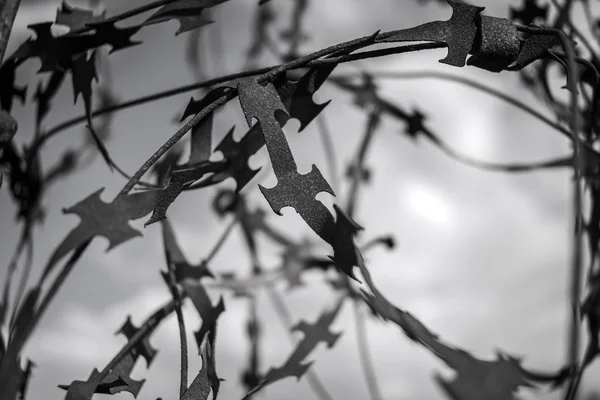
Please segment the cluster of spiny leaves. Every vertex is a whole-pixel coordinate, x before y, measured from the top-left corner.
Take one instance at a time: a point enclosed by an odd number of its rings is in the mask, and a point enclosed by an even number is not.
[[[598,154],[594,147],[598,130],[598,59],[592,50],[585,56],[576,44],[581,35],[568,16],[572,2],[557,5],[557,21],[548,21],[548,8],[529,0],[513,11],[511,20],[482,14],[483,8],[451,0],[451,18],[391,32],[378,32],[306,55],[299,54],[300,44],[308,38],[301,25],[309,1],[297,0],[290,28],[273,40],[268,29],[275,17],[269,1],[261,0],[257,7],[254,39],[247,55],[250,64],[264,51],[272,51],[276,42],[288,48],[279,55],[283,64],[202,82],[188,90],[209,89],[199,100],[191,99],[180,118],[189,121],[131,177],[114,163],[104,146],[110,120],[100,123],[94,118],[123,108],[107,89],[101,93],[101,109],[92,112],[93,81],[97,79],[96,54],[105,45],[113,52],[141,44],[132,37],[147,26],[176,18],[180,23],[179,33],[193,31],[211,22],[206,13],[226,0],[162,0],[111,18],[63,2],[55,20],[30,25],[36,36],[22,44],[0,67],[0,174],[7,176],[9,191],[17,206],[22,231],[15,255],[10,262],[0,305],[0,326],[8,327],[9,336],[0,335],[0,400],[24,398],[33,362],[23,365],[21,352],[54,296],[91,241],[98,235],[107,238],[111,249],[142,234],[128,223],[151,214],[145,225],[161,222],[167,271],[160,272],[174,299],[155,311],[139,328],[127,318],[119,331],[128,341],[103,370],[93,369],[87,379],[61,386],[70,400],[91,399],[95,393],[115,394],[126,390],[137,397],[144,383],[129,376],[141,355],[149,366],[158,352],[150,344],[151,335],[167,315],[177,313],[182,339],[182,380],[179,399],[217,398],[220,382],[215,365],[215,343],[218,321],[226,309],[223,299],[211,299],[206,289],[207,281],[248,298],[252,306],[247,328],[251,349],[248,366],[242,377],[248,397],[279,380],[311,374],[309,355],[321,341],[332,348],[341,334],[330,329],[344,302],[367,305],[374,316],[396,324],[407,337],[426,348],[456,372],[454,379],[436,378],[451,399],[513,399],[519,387],[545,383],[555,388],[568,385],[567,399],[574,399],[583,371],[600,353],[600,275],[595,266],[600,244],[600,188],[597,183]],[[590,193],[592,209],[586,222],[581,213],[581,195],[576,202],[577,238],[588,235],[591,261],[586,297],[581,309],[591,335],[585,357],[553,373],[541,374],[522,368],[520,360],[500,352],[494,361],[481,360],[459,348],[445,343],[410,313],[392,304],[376,287],[361,256],[374,242],[393,246],[392,238],[381,238],[359,247],[354,243],[361,226],[353,219],[357,193],[373,173],[363,165],[370,141],[384,115],[400,120],[410,138],[421,135],[452,157],[479,167],[509,171],[525,171],[566,166],[574,169],[576,186],[582,179]],[[524,83],[550,103],[559,121],[552,125],[575,143],[573,155],[534,165],[497,165],[465,159],[451,149],[427,125],[424,113],[405,110],[380,96],[375,78],[366,71],[360,81],[332,74],[338,64],[392,54],[446,47],[449,54],[439,62],[455,67],[473,66],[490,72],[520,71]],[[25,289],[31,261],[23,262],[21,285],[11,304],[11,282],[25,248],[32,252],[34,224],[43,220],[42,194],[51,183],[72,173],[80,161],[78,151],[68,150],[58,164],[43,171],[39,159],[44,145],[62,129],[86,121],[91,144],[111,167],[129,180],[118,195],[108,203],[101,199],[102,188],[63,211],[79,215],[80,221],[55,248],[35,285]],[[368,114],[364,137],[346,175],[352,186],[345,205],[335,204],[333,214],[315,196],[322,192],[336,194],[315,164],[307,175],[298,173],[294,156],[282,128],[291,119],[298,119],[301,132],[321,115],[329,102],[316,104],[312,96],[326,82],[354,94],[355,104]],[[208,266],[214,252],[198,263],[191,263],[181,251],[165,213],[183,192],[219,185],[231,177],[235,182],[235,190],[222,189],[214,201],[214,213],[231,215],[241,228],[251,256],[252,278],[240,278],[237,273],[215,275]],[[278,302],[282,302],[271,283],[285,279],[291,289],[302,284],[301,276],[308,270],[328,271],[337,277],[329,281],[335,301],[311,322],[299,321],[291,327],[303,336],[283,364],[262,369],[258,345],[261,332],[252,290],[264,286]],[[249,167],[248,159],[265,146],[277,183],[272,189],[257,185],[273,213],[280,215],[283,208],[292,206],[318,238],[331,247],[332,254],[322,254],[311,242],[290,240],[267,221],[265,209],[248,210],[241,190],[250,185],[259,170]],[[36,124],[32,142],[17,148],[17,123],[9,116],[14,99],[25,101],[26,89],[15,82],[16,70],[30,58],[40,58],[42,72],[51,74],[46,83],[39,84],[33,100],[36,104]],[[85,116],[46,131],[41,126],[67,74],[71,75],[76,100],[82,94]],[[212,142],[213,116],[220,106],[237,97],[249,128],[239,141],[233,140],[233,126],[214,148]],[[189,296],[202,321],[194,339],[203,363],[191,385],[187,387],[187,348],[181,304]],[[281,266],[274,271],[262,270],[255,234],[261,233],[284,248]],[[571,103],[562,103],[553,93],[548,67],[554,62],[564,67]],[[139,24],[117,28],[116,23],[151,9],[154,14]],[[175,145],[190,130],[190,159],[181,163],[181,148]],[[426,42],[360,51],[379,43]],[[55,24],[69,27],[68,33],[55,36],[50,28]],[[357,267],[368,290],[356,288]],[[152,168],[154,183],[140,180]],[[223,161],[210,161],[213,152],[221,152]],[[590,28],[598,39],[598,24]],[[580,94],[584,107],[574,102]]]

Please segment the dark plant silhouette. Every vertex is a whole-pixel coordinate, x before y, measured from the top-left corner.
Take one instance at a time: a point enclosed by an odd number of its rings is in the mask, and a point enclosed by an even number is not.
[[[8,264],[0,306],[0,326],[9,333],[0,332],[0,400],[24,399],[34,362],[23,360],[22,349],[34,333],[45,311],[92,240],[98,235],[109,239],[109,250],[142,234],[128,222],[150,215],[145,225],[161,222],[166,268],[161,274],[173,298],[136,328],[128,317],[119,331],[128,341],[103,370],[93,369],[86,379],[60,385],[69,400],[91,399],[95,393],[113,394],[128,390],[136,398],[145,381],[132,379],[130,374],[141,355],[149,368],[158,351],[149,342],[156,327],[170,314],[176,312],[181,342],[181,377],[179,399],[216,399],[221,383],[216,366],[215,344],[219,318],[228,311],[223,298],[210,298],[207,285],[229,290],[249,300],[247,334],[250,345],[247,368],[240,379],[248,390],[245,399],[282,379],[306,376],[319,399],[331,398],[311,366],[314,361],[312,352],[322,341],[331,349],[342,333],[330,328],[345,303],[351,302],[360,323],[360,308],[367,306],[373,316],[396,324],[408,338],[424,347],[456,373],[453,379],[435,378],[449,398],[459,400],[510,400],[521,387],[565,388],[565,400],[576,399],[581,378],[600,353],[600,276],[596,262],[600,248],[600,155],[597,150],[600,128],[598,53],[600,19],[588,13],[589,30],[597,43],[591,44],[570,17],[574,2],[522,0],[520,8],[511,7],[511,20],[484,14],[484,8],[461,1],[446,1],[451,18],[387,32],[378,31],[303,56],[299,46],[311,37],[302,27],[309,0],[294,0],[293,18],[279,37],[272,37],[268,26],[277,19],[268,0],[257,2],[252,45],[247,53],[247,65],[257,65],[259,56],[268,51],[281,59],[278,65],[247,70],[127,101],[116,100],[108,84],[95,91],[99,60],[111,58],[101,50],[122,51],[142,44],[133,37],[148,26],[175,19],[180,25],[175,36],[211,24],[211,11],[228,0],[157,0],[113,17],[63,2],[54,20],[29,25],[35,36],[21,44],[14,53],[2,59],[19,0],[7,0],[1,4],[0,43],[0,186],[9,192],[18,210],[19,242]],[[517,172],[566,167],[574,170],[573,210],[574,222],[569,358],[561,370],[541,372],[523,368],[521,361],[499,350],[495,361],[482,360],[440,338],[408,311],[394,305],[379,291],[362,257],[374,245],[394,246],[394,238],[382,237],[357,246],[356,235],[364,229],[354,220],[357,195],[376,170],[365,166],[365,157],[383,116],[401,121],[406,135],[415,141],[426,140],[459,162],[490,170]],[[477,82],[455,79],[517,106],[572,140],[574,153],[541,163],[501,165],[466,158],[451,148],[427,125],[428,112],[404,109],[380,95],[378,76],[366,70],[355,76],[334,73],[337,65],[359,60],[445,47],[448,54],[439,61],[451,67],[479,68],[490,73],[509,71],[519,74],[525,87],[540,97],[554,113],[556,122],[544,117],[519,100],[497,92]],[[317,103],[312,97],[326,82],[353,95],[355,105],[367,113],[367,124],[354,161],[346,169],[350,187],[348,196],[336,200],[333,213],[315,197],[322,192],[335,196],[335,183],[327,181],[316,164],[308,174],[300,174],[283,127],[291,118],[300,121],[300,132],[325,113],[329,102]],[[98,151],[108,166],[128,181],[110,203],[101,200],[102,187],[62,212],[79,216],[80,222],[56,245],[35,285],[28,282],[31,255],[35,226],[43,220],[45,189],[83,165],[81,154],[87,150]],[[103,142],[110,139],[110,116],[115,112],[173,95],[202,89],[199,99],[191,98],[179,121],[188,121],[131,176],[112,160]],[[203,260],[192,264],[181,250],[166,212],[183,192],[219,185],[230,177],[235,181],[235,190],[221,190],[214,202],[214,213],[234,220]],[[262,330],[252,289],[264,286],[286,324],[302,336],[281,366],[265,366],[261,361]],[[285,279],[290,290],[303,284],[302,275],[310,269],[336,275],[329,282],[334,300],[310,321],[295,321],[273,283]],[[14,74],[26,60],[37,58],[42,62],[39,72],[49,74],[48,81],[39,84],[32,100],[36,104],[35,131],[31,142],[21,144],[17,123],[10,114],[15,99],[25,103],[27,89],[18,85]],[[210,262],[237,223],[242,230],[253,270],[250,278],[211,272]],[[86,122],[89,139],[83,149],[66,149],[58,163],[43,171],[39,158],[48,142],[65,129]],[[52,109],[52,100],[70,74],[75,99],[83,98],[83,115],[46,130],[40,125]],[[259,169],[250,168],[249,159],[265,146],[277,181],[273,187],[258,186],[266,202],[263,208],[250,211],[240,190],[255,183]],[[284,235],[264,217],[271,212],[280,215],[283,208],[292,207],[314,233],[310,239],[328,244],[329,252],[317,249],[313,242],[298,242]],[[213,118],[219,107],[237,98],[249,130],[237,141],[233,139],[234,126],[213,149]],[[196,345],[204,363],[188,387],[186,327],[180,305],[189,297],[200,317],[201,325],[195,332]],[[274,271],[262,269],[256,235],[260,233],[283,249],[280,267]],[[359,333],[362,365],[372,400],[382,398],[364,340]],[[565,76],[568,101],[560,100],[550,76],[550,66],[559,65]],[[583,271],[583,236],[588,238],[589,265],[585,289],[581,285]],[[190,131],[190,158],[182,164],[179,141]],[[579,357],[582,323],[587,327],[589,337],[583,358]],[[145,20],[131,26],[121,22],[152,10]],[[327,147],[332,175],[336,176],[334,148]],[[55,24],[66,26],[69,32],[56,36],[50,28]],[[15,295],[13,276],[18,267],[23,271]],[[196,56],[188,57],[200,78],[203,74]],[[581,204],[588,193],[591,206],[587,219]],[[93,96],[102,98],[101,107],[92,109]],[[214,151],[222,153],[222,161],[210,161]],[[141,180],[150,170],[152,180]],[[392,46],[372,49],[383,42]],[[438,73],[437,78],[453,79]],[[589,8],[589,0],[579,1]]]

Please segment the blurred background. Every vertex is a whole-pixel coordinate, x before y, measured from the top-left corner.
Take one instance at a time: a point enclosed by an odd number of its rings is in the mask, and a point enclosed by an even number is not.
[[[570,172],[566,169],[513,174],[480,170],[453,160],[422,137],[410,139],[402,122],[384,116],[366,160],[372,177],[360,194],[355,220],[365,228],[358,238],[359,243],[390,233],[398,245],[391,252],[380,246],[364,255],[375,282],[390,301],[413,314],[445,340],[485,360],[494,357],[498,349],[523,358],[524,367],[552,373],[564,364],[567,352],[568,290],[572,227]],[[143,227],[144,218],[131,223],[145,235],[106,253],[107,241],[97,237],[73,272],[24,351],[35,363],[28,399],[62,399],[65,392],[56,386],[87,378],[94,367],[102,369],[126,341],[115,333],[130,314],[135,325],[171,298],[159,271],[165,269],[160,224]],[[116,97],[123,100],[246,69],[258,0],[232,0],[210,10],[215,23],[175,37],[177,20],[147,27],[133,37],[144,44],[108,56],[99,68],[99,87],[109,81]],[[515,107],[470,87],[437,79],[377,79],[381,96],[404,109],[422,111],[430,128],[459,153],[490,162],[533,162],[568,154],[570,147],[564,137]],[[429,21],[449,19],[451,8],[445,3],[404,0],[311,0],[302,23],[308,39],[298,49],[303,54],[374,32],[405,28]],[[339,196],[318,195],[328,205],[345,200],[349,184],[343,173],[354,156],[365,128],[367,113],[355,105],[353,95],[327,83],[316,94],[318,104],[333,99],[322,114],[334,142],[337,171],[329,169],[317,121],[298,134],[299,121],[291,120],[285,129],[300,172],[306,174],[315,163]],[[367,338],[384,400],[432,400],[445,398],[433,379],[435,372],[451,378],[451,371],[425,349],[409,340],[395,325],[367,317]],[[106,145],[116,163],[131,174],[180,127],[178,121],[191,96],[200,97],[194,91],[115,113]],[[76,216],[61,212],[103,186],[102,200],[111,201],[126,181],[117,174],[112,174],[99,156],[93,162],[52,187],[45,195],[46,222],[35,230],[34,281],[50,253],[79,220]],[[551,119],[551,113],[520,83],[517,72],[492,73],[472,67],[456,68],[438,63],[448,50],[441,49],[374,59],[339,66],[332,75],[355,74],[361,71],[440,71],[476,80],[518,98]],[[308,359],[329,393],[336,399],[369,399],[359,358],[353,310],[347,302],[333,326],[343,335],[332,350],[321,344]],[[230,220],[215,216],[211,205],[219,187],[234,187],[230,180],[217,187],[182,194],[167,213],[185,255],[193,262],[203,259]],[[249,346],[245,331],[249,302],[224,290],[209,290],[214,302],[222,292],[227,310],[220,319],[216,347],[217,371],[222,379],[220,399],[240,399],[245,392],[239,378],[247,363]],[[176,399],[179,382],[179,337],[174,314],[158,330],[150,342],[160,351],[149,370],[141,360],[131,376],[146,380],[138,399]],[[283,216],[274,215],[256,185],[271,187],[276,183],[264,148],[249,162],[253,167],[266,166],[244,190],[250,208],[267,210],[267,220],[293,239],[318,239],[292,209],[283,209]],[[263,291],[258,290],[257,301],[261,326],[261,370],[282,364],[292,349],[287,329]],[[319,273],[307,273],[302,287],[288,290],[286,282],[278,285],[295,320],[314,321],[323,309],[333,305],[332,291]],[[54,20],[60,1],[22,0],[6,56],[32,35],[27,24]],[[250,272],[251,264],[238,226],[210,266],[214,272]],[[8,260],[19,237],[14,222],[15,208],[5,187],[0,192],[0,254]],[[316,398],[305,380],[287,379],[263,389],[256,397],[265,400]],[[47,128],[84,112],[81,98],[74,106],[71,83],[68,78],[43,126]],[[44,151],[42,165],[53,164],[66,148],[78,148],[88,137],[83,124],[59,134]],[[235,125],[238,139],[247,129],[236,99],[215,115],[214,145]],[[200,321],[191,303],[184,306],[190,346],[190,383],[202,364],[192,335]],[[295,3],[290,0],[272,0],[270,6],[277,17],[269,30],[276,39],[290,23]],[[34,108],[30,102],[15,106],[12,113],[19,122],[18,140],[29,140],[34,126]],[[29,100],[37,87],[39,62],[36,58],[19,69],[16,82],[29,85]],[[259,237],[260,261],[267,267],[276,267],[283,249]],[[509,6],[520,6],[521,1],[480,1],[487,15],[508,18]],[[103,0],[108,16],[145,4],[146,0]],[[598,365],[589,369],[582,383],[584,394],[600,389]],[[519,392],[523,399],[559,399],[561,393],[544,388]],[[277,63],[268,49],[251,65],[264,66]],[[192,42],[200,63],[193,70],[188,61]],[[73,6],[90,6],[90,2],[70,1]],[[575,19],[584,17],[576,7]],[[130,398],[129,392],[114,397]]]

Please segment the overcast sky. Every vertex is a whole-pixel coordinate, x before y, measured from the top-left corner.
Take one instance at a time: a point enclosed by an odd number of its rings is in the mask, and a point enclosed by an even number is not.
[[[356,219],[365,229],[358,240],[361,244],[381,234],[392,234],[399,244],[394,251],[374,250],[365,257],[378,288],[398,307],[409,310],[442,338],[486,360],[499,349],[523,357],[525,367],[551,372],[564,365],[565,355],[571,224],[569,172],[558,171],[513,175],[481,171],[450,159],[422,138],[414,142],[403,135],[404,125],[385,117],[366,160],[374,175],[370,184],[361,194]],[[56,385],[86,379],[94,367],[102,369],[126,342],[114,334],[130,314],[137,325],[170,297],[158,271],[165,269],[159,223],[143,228],[144,218],[131,224],[145,234],[105,254],[107,240],[96,238],[60,292],[24,353],[36,363],[28,399],[62,399],[65,393]],[[482,160],[501,162],[536,161],[569,153],[567,140],[509,104],[455,83],[430,80],[381,81],[381,95],[404,108],[424,111],[428,125],[456,150]],[[375,32],[403,28],[450,16],[449,6],[419,7],[416,1],[372,0],[312,1],[304,24],[312,37],[301,50],[306,52]],[[188,33],[175,37],[177,21],[148,27],[134,37],[144,44],[109,56],[116,94],[123,100],[193,82],[194,75],[184,60]],[[451,373],[426,350],[407,339],[394,325],[368,319],[369,345],[385,400],[432,400],[444,398],[432,378],[434,372]],[[180,126],[172,120],[184,110],[191,94],[184,94],[118,113],[107,146],[115,161],[131,174]],[[126,181],[110,172],[98,156],[96,163],[53,187],[45,196],[46,223],[36,231],[35,270],[38,274],[50,252],[78,222],[77,217],[60,212],[103,186],[103,201],[111,201]],[[344,334],[332,350],[321,345],[308,359],[317,361],[312,366],[334,398],[368,399],[358,355],[352,309],[347,302],[333,327]],[[204,68],[210,77],[234,72],[243,65],[243,55],[250,42],[251,19],[257,0],[234,0],[217,7],[214,24],[202,30],[208,41],[220,32],[222,55],[205,53]],[[214,218],[209,207],[217,188],[180,195],[167,214],[185,253],[193,263],[205,256],[228,221]],[[237,400],[244,394],[238,378],[247,361],[248,344],[244,336],[248,302],[225,294],[227,312],[220,318],[216,353],[222,400]],[[447,50],[436,50],[417,54],[397,55],[357,64],[361,68],[382,71],[436,70],[474,78],[520,98],[549,116],[543,105],[521,87],[515,72],[495,74],[469,67],[455,68],[438,63]],[[173,315],[159,329],[150,342],[160,351],[149,371],[141,360],[132,377],[147,379],[139,400],[176,399],[179,383],[179,339]],[[353,106],[351,96],[327,84],[317,94],[318,102],[334,99],[324,112],[336,146],[339,170],[344,170],[354,153],[365,126],[365,114]],[[284,328],[263,290],[257,294],[264,328],[262,370],[282,364],[292,348]],[[318,274],[309,274],[305,287],[285,295],[294,316],[312,321],[335,300]],[[300,173],[307,173],[314,162],[331,182],[316,123],[297,135],[297,120],[285,126]],[[295,238],[317,239],[293,210],[285,209],[281,218],[272,213],[253,180],[246,190],[252,208],[268,209],[269,221]],[[26,24],[54,19],[58,1],[23,2],[7,55],[30,35]],[[215,271],[249,271],[250,263],[238,228],[210,267]],[[0,192],[0,251],[7,259],[17,241],[13,223],[15,209],[4,187]],[[314,399],[307,382],[288,379],[263,390],[257,399]],[[48,127],[84,111],[81,100],[73,107],[73,93],[68,79],[44,125]],[[216,116],[215,144],[234,123],[239,136],[246,130],[237,99]],[[43,155],[44,166],[53,162],[66,147],[77,147],[85,134],[82,125],[60,134]],[[192,336],[200,321],[189,303],[185,308],[190,346],[190,383],[201,365]],[[34,107],[15,105],[14,114],[19,122],[19,138],[29,138],[33,125]],[[27,61],[17,80],[29,84],[29,95],[35,92],[39,60]],[[261,262],[275,267],[281,249],[261,239]],[[508,2],[478,1],[487,14],[506,18]],[[143,0],[107,2],[108,16],[133,7]],[[524,399],[559,399],[559,392],[521,391]],[[592,367],[584,377],[584,388],[600,387],[596,377],[600,368]],[[253,166],[269,164],[264,149],[250,161]],[[290,0],[272,1],[279,12],[288,13]],[[262,185],[272,187],[276,180],[268,167]],[[348,185],[335,183],[337,196],[344,200]],[[343,66],[335,72],[357,72],[352,66]],[[329,206],[335,200],[330,196],[318,195]],[[216,302],[219,291],[210,291]],[[127,392],[115,398],[131,398]],[[285,284],[276,289],[285,294]]]

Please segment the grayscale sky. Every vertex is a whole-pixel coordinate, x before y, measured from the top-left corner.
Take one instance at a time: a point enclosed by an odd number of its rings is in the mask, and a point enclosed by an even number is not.
[[[399,245],[391,253],[379,248],[366,255],[366,261],[380,290],[399,307],[410,311],[448,342],[461,347],[487,360],[499,349],[523,358],[524,366],[550,372],[563,365],[566,353],[568,278],[572,226],[570,176],[566,170],[513,175],[482,171],[455,162],[422,138],[413,142],[403,134],[404,125],[385,116],[366,161],[375,175],[360,197],[356,220],[366,229],[357,240],[362,243],[382,234],[393,234]],[[107,240],[96,238],[50,308],[24,354],[36,362],[28,399],[61,400],[65,393],[57,385],[86,379],[94,367],[102,369],[125,342],[114,334],[129,314],[137,325],[170,297],[158,271],[165,269],[159,223],[143,228],[144,218],[131,224],[145,234],[105,254]],[[457,83],[423,80],[381,80],[381,95],[407,109],[419,108],[428,116],[427,124],[457,151],[482,160],[501,162],[540,160],[569,153],[569,145],[562,136],[514,107]],[[451,16],[448,5],[420,6],[413,0],[312,0],[305,24],[312,37],[300,50],[306,52],[375,32],[402,28]],[[116,94],[123,100],[193,82],[194,75],[184,60],[188,33],[175,37],[177,21],[148,27],[134,37],[144,44],[109,56]],[[369,319],[368,342],[385,400],[436,400],[444,397],[432,378],[436,372],[450,377],[452,372],[393,325]],[[179,126],[173,118],[181,114],[193,92],[115,114],[108,148],[116,162],[132,174]],[[102,198],[109,202],[126,182],[97,158],[91,166],[55,186],[45,195],[46,223],[35,232],[34,280],[52,250],[79,220],[60,211],[105,186]],[[335,399],[367,399],[368,395],[358,356],[352,308],[348,302],[333,326],[344,334],[333,349],[319,347],[311,356],[313,368]],[[258,0],[233,0],[216,8],[216,23],[201,30],[207,42],[221,36],[222,46],[205,46],[204,72],[212,77],[240,70],[250,40],[251,18]],[[181,195],[167,214],[185,253],[194,263],[204,257],[229,221],[215,218],[209,209],[216,188]],[[248,347],[244,334],[248,303],[223,291],[227,310],[220,320],[216,352],[222,400],[239,400],[244,394],[238,378],[246,363]],[[438,63],[446,49],[361,61],[356,67],[378,71],[441,71],[476,79],[520,98],[549,116],[544,106],[520,86],[516,73],[494,74],[471,67],[455,68]],[[176,321],[172,315],[151,339],[159,354],[148,371],[141,360],[132,377],[147,379],[139,400],[176,399],[179,383],[179,342]],[[353,106],[351,96],[327,84],[317,94],[318,102],[334,99],[324,112],[332,134],[341,171],[353,156],[365,126],[365,114]],[[263,369],[282,364],[292,348],[286,331],[264,291],[257,292],[263,329]],[[278,286],[294,316],[312,321],[335,300],[319,275],[310,273],[304,287],[286,294],[284,285]],[[285,127],[300,173],[307,173],[314,162],[331,182],[316,123],[298,135],[298,121],[292,121]],[[31,35],[25,25],[54,18],[59,1],[23,1],[7,55]],[[238,228],[210,267],[215,271],[250,271],[250,263]],[[13,205],[5,188],[0,191],[0,254],[7,260],[16,242]],[[263,400],[315,398],[306,381],[288,379],[263,390],[256,398]],[[68,79],[44,125],[48,127],[84,111],[81,98],[73,107],[73,93]],[[269,211],[269,221],[294,238],[318,239],[289,207],[281,218]],[[230,102],[215,120],[215,144],[234,123],[239,136],[246,130],[237,100]],[[44,165],[51,164],[66,147],[78,147],[84,136],[83,125],[61,133],[42,156]],[[201,365],[192,335],[200,322],[190,303],[184,308],[190,337],[190,383]],[[35,108],[17,105],[13,111],[20,124],[18,137],[30,138]],[[17,79],[29,85],[29,95],[35,92],[39,60],[26,62]],[[478,1],[487,15],[508,17],[508,7],[521,1]],[[275,268],[281,249],[260,238],[261,262]],[[109,15],[134,7],[145,0],[105,1]],[[252,208],[270,209],[252,181],[246,190]],[[522,390],[523,399],[558,400],[560,392]],[[588,371],[582,386],[599,389],[597,365]],[[277,11],[288,16],[290,0],[272,0]],[[269,164],[264,150],[250,160],[253,166]],[[276,180],[267,166],[261,184],[270,188]],[[342,201],[349,187],[345,182],[334,186]],[[356,73],[355,66],[340,66],[335,73]],[[317,196],[330,207],[335,199],[327,195]],[[215,302],[220,291],[210,290]],[[127,392],[115,398],[131,398]]]

